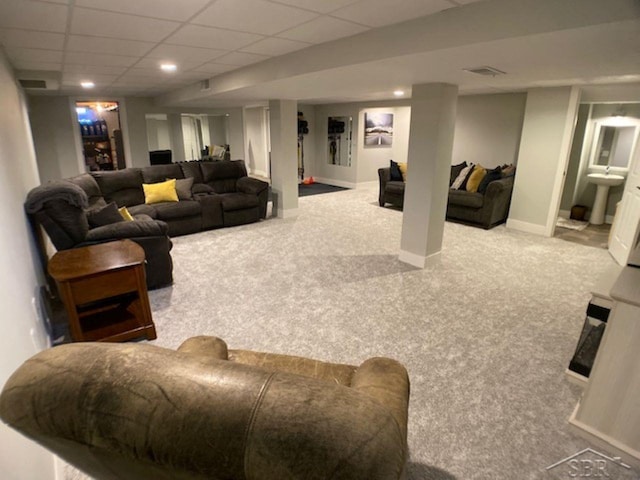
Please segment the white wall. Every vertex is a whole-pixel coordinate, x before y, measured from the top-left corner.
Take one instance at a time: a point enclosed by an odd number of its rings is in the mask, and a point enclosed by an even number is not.
[[[3,224],[0,234],[0,302],[3,312],[0,321],[2,334],[0,338],[0,384],[4,385],[11,373],[25,360],[46,346],[44,327],[37,319],[31,304],[38,286],[36,271],[37,259],[23,209],[23,203],[29,190],[39,184],[37,166],[28,122],[25,102],[3,53],[0,51],[0,141],[0,214]],[[53,456],[44,449],[0,423],[0,477],[5,480],[20,480],[31,479],[46,480],[54,478]]]
[[[516,229],[549,236],[553,234],[560,201],[564,170],[567,166],[578,107],[579,97],[577,88],[563,87],[561,88],[540,88],[528,90],[527,100],[512,200],[507,226]]]
[[[248,171],[255,174],[267,177],[269,172],[268,161],[267,122],[266,115],[268,110],[264,107],[252,107],[245,108],[243,113],[245,129],[245,160]]]
[[[29,100],[29,118],[33,135],[40,177],[42,183],[52,180],[74,176],[84,171],[79,163],[76,147],[77,138],[74,134],[73,129],[78,127],[71,108],[68,97],[32,96]]]
[[[458,98],[453,154],[452,159],[453,164],[458,164],[464,161],[470,163],[479,164],[486,168],[494,168],[498,165],[516,163],[525,111],[526,93],[510,93],[508,94],[476,95],[462,96]]]

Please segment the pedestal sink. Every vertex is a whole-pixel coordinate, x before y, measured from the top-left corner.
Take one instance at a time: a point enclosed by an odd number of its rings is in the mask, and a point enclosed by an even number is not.
[[[621,185],[625,179],[622,175],[595,173],[588,174],[588,175],[588,181],[596,185],[597,187],[596,195],[589,222],[595,225],[600,225],[604,223],[609,187]]]

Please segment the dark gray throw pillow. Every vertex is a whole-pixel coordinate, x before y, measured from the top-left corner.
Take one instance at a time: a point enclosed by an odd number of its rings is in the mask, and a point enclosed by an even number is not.
[[[90,228],[94,228],[120,222],[125,221],[121,214],[119,213],[117,205],[113,202],[111,202],[104,207],[92,210],[86,213]]]
[[[397,162],[390,160],[390,180],[393,181],[403,181],[403,178]]]
[[[460,173],[464,168],[468,166],[466,161],[463,162],[459,164],[451,166],[450,183],[450,187],[456,179],[460,174]]]
[[[484,194],[486,191],[490,182],[501,179],[502,175],[501,167],[499,166],[494,169],[487,171],[487,173],[481,182],[478,188],[478,193]]]
[[[194,181],[194,177],[188,177],[183,179],[176,179],[176,190],[179,200],[193,200],[192,188]]]

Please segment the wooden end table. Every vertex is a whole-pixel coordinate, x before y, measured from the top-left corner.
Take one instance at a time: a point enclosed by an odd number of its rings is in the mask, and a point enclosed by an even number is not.
[[[73,341],[102,341],[117,342],[142,337],[149,339],[156,339],[156,333],[152,318],[147,291],[144,265],[145,257],[143,248],[129,239],[111,242],[57,252],[51,259],[48,266],[48,272],[55,279],[69,318],[70,331]]]

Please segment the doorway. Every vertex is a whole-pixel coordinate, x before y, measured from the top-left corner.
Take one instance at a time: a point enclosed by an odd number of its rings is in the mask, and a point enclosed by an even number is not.
[[[115,101],[77,101],[75,107],[78,124],[80,130],[85,167],[87,171],[105,171],[122,169],[126,168],[123,140],[120,119],[120,112],[119,103]]]

